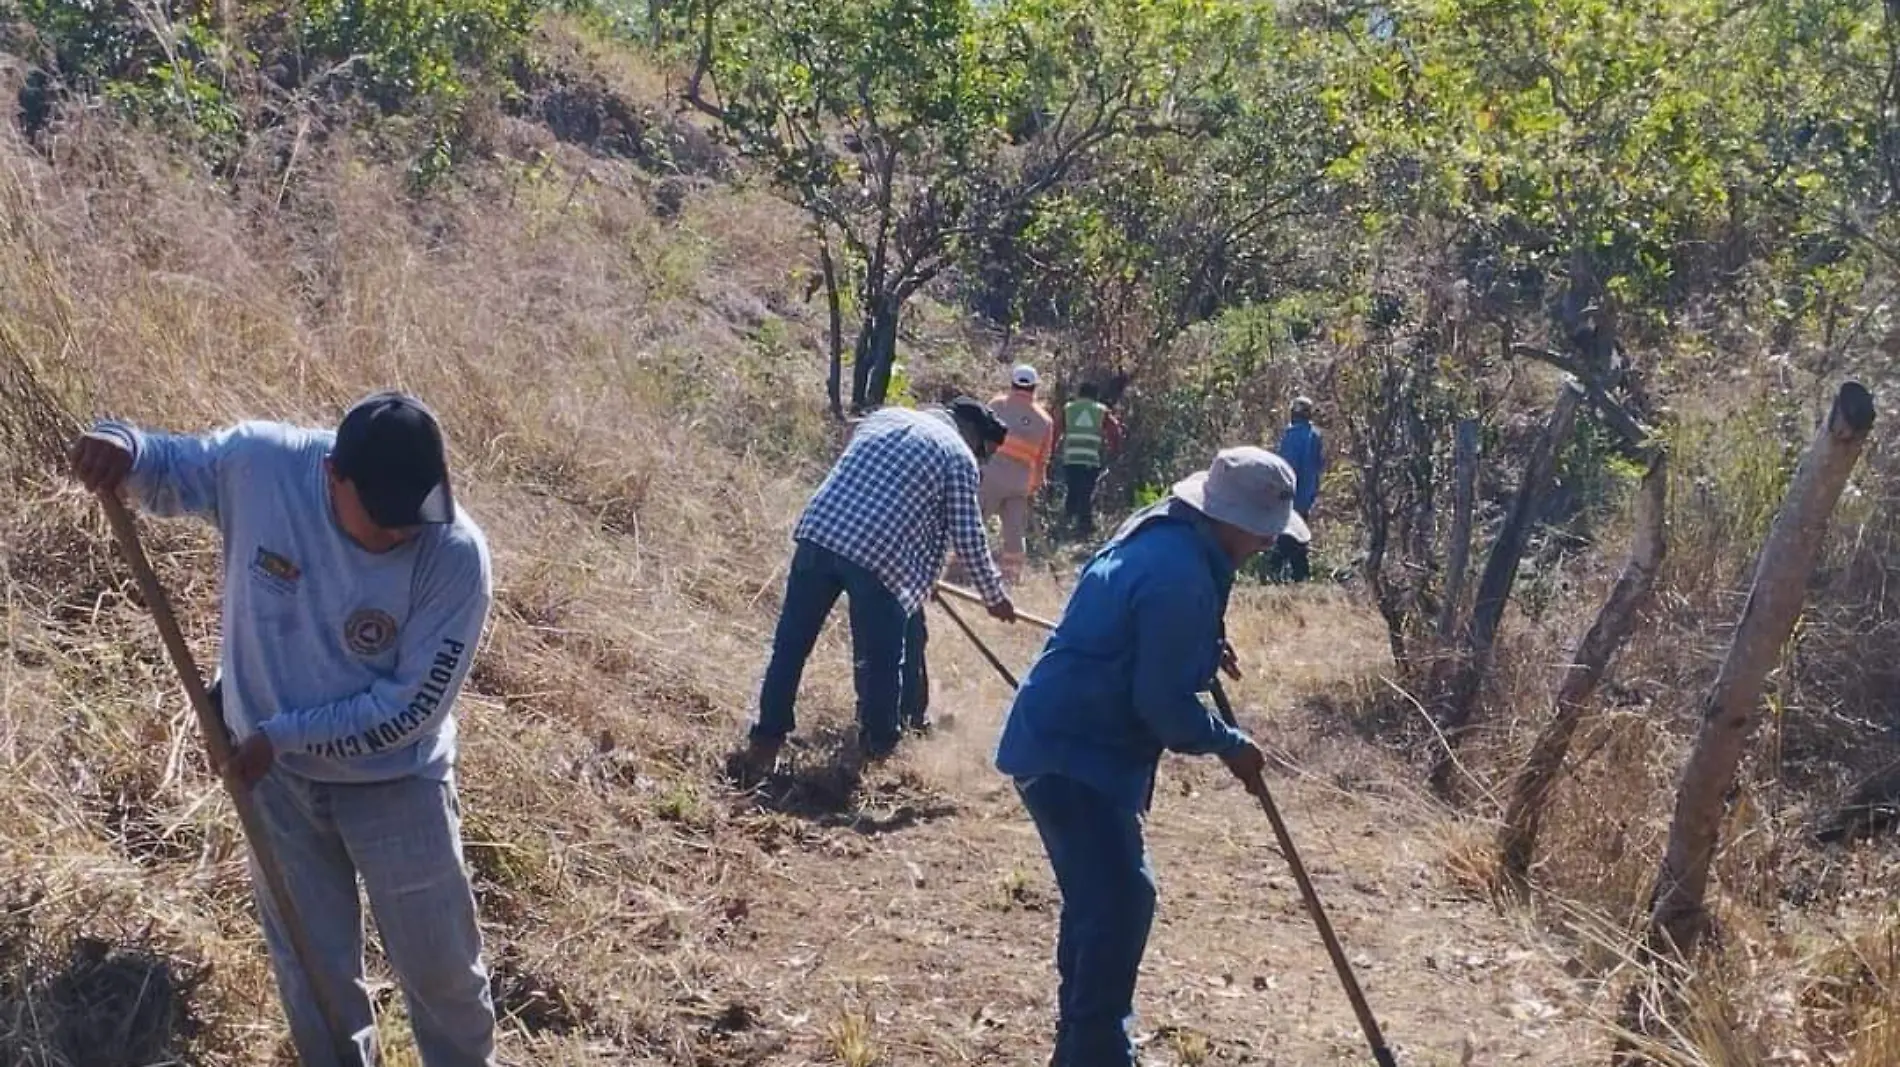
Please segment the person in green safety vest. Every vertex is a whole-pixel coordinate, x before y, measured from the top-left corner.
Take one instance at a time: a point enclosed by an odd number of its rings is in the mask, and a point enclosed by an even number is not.
[[[1056,427],[1061,443],[1058,453],[1065,475],[1065,517],[1074,533],[1081,538],[1091,538],[1094,531],[1093,498],[1100,475],[1108,458],[1120,448],[1121,426],[1111,410],[1100,400],[1098,387],[1092,382],[1079,386],[1079,397],[1067,404],[1058,415]]]

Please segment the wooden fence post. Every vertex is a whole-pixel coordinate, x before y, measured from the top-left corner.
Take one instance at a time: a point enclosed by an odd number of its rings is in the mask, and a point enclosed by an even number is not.
[[[1542,729],[1514,780],[1499,838],[1499,849],[1506,886],[1521,893],[1526,887],[1543,813],[1577,728],[1613,656],[1628,639],[1651,592],[1666,549],[1665,502],[1668,476],[1666,454],[1656,451],[1642,480],[1635,508],[1633,541],[1623,570],[1561,675],[1550,722]]]
[[[1708,925],[1705,900],[1710,868],[1729,794],[1755,721],[1763,683],[1793,631],[1832,513],[1875,422],[1874,397],[1858,381],[1842,384],[1815,438],[1804,455],[1756,561],[1748,599],[1716,679],[1703,704],[1701,724],[1681,777],[1668,843],[1652,891],[1646,946],[1652,959],[1690,959]],[[1640,985],[1624,1001],[1624,1028],[1638,1034],[1649,1030]],[[1623,1044],[1617,1051],[1616,1063],[1642,1062]]]
[[[1429,780],[1439,794],[1449,793],[1456,764],[1452,750],[1466,730],[1494,658],[1495,641],[1522,556],[1535,523],[1536,506],[1550,486],[1560,445],[1568,438],[1585,391],[1573,379],[1566,377],[1551,413],[1528,462],[1510,512],[1493,545],[1475,594],[1465,653],[1439,720],[1449,748],[1436,761]]]

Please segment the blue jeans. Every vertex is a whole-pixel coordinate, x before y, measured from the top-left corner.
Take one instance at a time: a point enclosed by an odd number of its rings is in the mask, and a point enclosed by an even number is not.
[[[359,878],[406,1002],[421,1062],[427,1067],[495,1067],[495,1018],[488,977],[483,967],[476,907],[463,863],[458,804],[453,783],[421,778],[357,784],[318,783],[274,768],[253,789],[251,795],[317,959],[302,967],[291,950],[276,906],[253,864],[252,873],[265,939],[300,1062],[307,1067],[341,1067],[311,986],[319,982],[336,1006],[364,1065],[377,1063],[372,1009],[364,979],[364,924],[358,892]]]
[[[795,730],[795,702],[804,667],[828,616],[840,595],[847,596],[851,629],[860,743],[868,753],[887,753],[900,739],[899,711],[903,657],[908,618],[900,602],[871,571],[826,548],[799,541],[792,561],[770,659],[760,693],[760,717],[750,734],[757,741],[781,740]]]
[[[903,725],[921,730],[929,726],[928,710],[930,695],[926,656],[928,633],[924,607],[920,607],[908,620],[905,636],[900,679],[900,712]]]
[[[1139,969],[1154,914],[1156,891],[1138,813],[1116,809],[1105,795],[1077,780],[1059,775],[1045,775],[1017,782],[1018,790],[1039,832],[1063,897],[1056,961],[1060,977],[1057,1037],[1050,1067],[1131,1067],[1135,1064],[1133,1000]]]

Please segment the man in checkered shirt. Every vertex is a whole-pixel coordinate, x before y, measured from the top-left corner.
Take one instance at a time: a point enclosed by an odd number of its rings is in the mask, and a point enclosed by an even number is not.
[[[928,597],[952,545],[996,618],[1010,620],[1016,617],[1002,578],[989,552],[978,499],[980,465],[1002,442],[1008,430],[989,408],[976,401],[962,397],[944,409],[884,409],[861,421],[841,458],[806,507],[793,535],[796,544],[769,665],[761,689],[759,722],[752,728],[745,763],[752,774],[771,770],[783,741],[795,728],[794,704],[804,667],[826,619],[841,593],[849,598],[860,748],[872,758],[888,754],[900,739],[899,704],[907,628]]]

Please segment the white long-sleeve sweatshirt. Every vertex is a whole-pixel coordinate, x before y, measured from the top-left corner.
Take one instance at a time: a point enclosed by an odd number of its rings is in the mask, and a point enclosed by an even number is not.
[[[265,422],[247,422],[202,436],[170,435],[108,421],[97,429],[126,441],[136,458],[128,486],[145,510],[160,516],[195,515],[216,524],[223,538],[224,582],[219,671],[225,723],[237,743],[260,730],[270,738],[282,769],[311,779],[332,782],[382,781],[413,776],[447,779],[452,773],[458,741],[452,706],[472,663],[492,597],[490,558],[481,530],[459,508],[452,524],[425,527],[419,536],[386,553],[369,553],[346,535],[334,518],[324,462],[332,447],[333,433]]]

